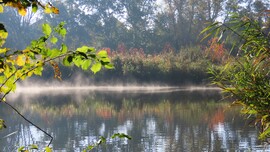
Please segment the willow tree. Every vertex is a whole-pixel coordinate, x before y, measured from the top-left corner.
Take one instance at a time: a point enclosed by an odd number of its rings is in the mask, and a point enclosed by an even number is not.
[[[5,99],[8,94],[15,91],[17,82],[25,79],[34,75],[41,76],[45,65],[48,64],[54,68],[54,74],[56,78],[61,79],[61,73],[59,69],[58,64],[55,60],[62,60],[63,65],[68,66],[74,65],[84,70],[90,69],[93,73],[98,72],[103,67],[110,69],[114,68],[113,67],[108,56],[106,51],[104,50],[97,52],[94,47],[84,46],[80,47],[74,50],[69,50],[66,44],[62,43],[61,38],[65,37],[67,31],[64,27],[65,23],[61,22],[57,27],[52,27],[48,24],[43,24],[42,27],[43,34],[38,39],[32,40],[28,46],[21,50],[15,50],[12,48],[5,47],[5,43],[8,36],[8,32],[3,23],[0,23],[0,95],[1,93],[0,101],[2,104],[6,104],[15,111],[27,121],[39,129],[51,138],[49,143],[46,148],[46,151],[52,151],[49,147],[53,139],[52,136],[34,124],[23,115]],[[17,10],[21,16],[25,16],[30,9],[35,13],[40,7],[46,13],[50,14],[51,13],[58,14],[59,10],[50,3],[44,4],[36,0],[0,0],[0,13],[3,13],[6,7],[11,7]],[[6,127],[4,120],[0,119],[0,130]],[[36,149],[38,147],[33,144],[32,149]],[[18,151],[25,151],[24,146]],[[23,40],[23,37],[19,38]]]

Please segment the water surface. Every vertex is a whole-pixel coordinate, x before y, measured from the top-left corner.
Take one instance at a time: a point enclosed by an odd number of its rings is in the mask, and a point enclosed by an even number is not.
[[[11,98],[8,98],[8,102],[15,106],[29,119],[51,134],[54,138],[52,145],[54,151],[81,151],[88,145],[96,142],[100,136],[109,137],[115,133],[124,133],[131,136],[133,140],[121,139],[109,139],[106,145],[102,145],[94,149],[94,151],[122,152],[137,152],[141,151],[154,152],[161,152],[170,151],[174,152],[183,151],[241,151],[270,150],[268,146],[257,140],[258,131],[254,128],[248,125],[249,121],[239,115],[239,108],[230,108],[230,102],[222,101],[218,90],[213,88],[207,89],[193,88],[193,90],[181,88],[147,88],[143,87],[128,89],[123,87],[117,90],[114,88],[108,89],[100,87],[99,89],[75,88],[64,89],[58,88],[44,89],[40,91],[36,88],[32,88],[28,90],[20,91]],[[0,115],[6,122],[8,128],[0,132],[0,147],[2,147],[2,151],[16,151],[19,145],[39,144],[43,148],[49,141],[49,137],[26,122],[4,104],[0,105]],[[4,137],[12,132],[12,136]]]

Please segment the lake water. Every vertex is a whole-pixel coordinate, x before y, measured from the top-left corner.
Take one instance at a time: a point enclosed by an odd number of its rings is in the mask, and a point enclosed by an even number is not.
[[[165,88],[152,87],[154,88],[136,87],[129,89],[123,87],[112,87],[108,89],[101,87],[99,89],[89,88],[71,88],[61,89],[49,88],[38,91],[41,88],[24,89],[23,93],[19,91],[7,100],[33,122],[51,134],[54,138],[52,145],[54,152],[64,152],[81,151],[89,145],[94,143],[102,136],[108,138],[106,145],[101,145],[92,151],[119,152],[151,152],[212,151],[270,151],[270,148],[264,143],[257,140],[258,131],[253,127],[249,126],[250,120],[246,120],[239,115],[239,107],[230,107],[230,102],[222,101],[219,91],[214,89],[203,89],[197,88],[193,89]],[[5,104],[1,104],[0,109],[0,117],[6,121],[7,128],[0,132],[0,151],[15,151],[20,145],[26,146],[32,144],[37,144],[42,148],[49,142],[50,138],[40,131],[26,122],[16,114]],[[131,136],[133,140],[123,139],[109,139],[115,133],[124,133]]]

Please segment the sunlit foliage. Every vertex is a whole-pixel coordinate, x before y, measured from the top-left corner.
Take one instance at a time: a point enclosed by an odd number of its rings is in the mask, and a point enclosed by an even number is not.
[[[32,8],[32,12],[36,12],[38,9],[38,7],[40,7],[44,9],[44,12],[50,14],[50,13],[59,14],[59,12],[58,8],[54,7],[51,3],[43,4],[36,0],[1,0],[0,3],[0,12],[1,14],[4,10],[4,7],[7,6],[9,6],[17,9],[19,14],[23,16],[25,16],[27,12],[27,8]]]
[[[235,99],[234,104],[238,104],[243,105],[242,112],[253,118],[254,124],[261,128],[261,133],[260,138],[263,139],[270,137],[270,94],[269,73],[270,69],[269,50],[270,50],[269,25],[267,21],[270,18],[265,18],[265,23],[248,17],[240,17],[235,15],[231,17],[231,22],[221,24],[219,23],[215,23],[204,30],[203,32],[214,33],[222,37],[225,31],[233,34],[234,38],[237,37],[238,41],[234,43],[240,42],[238,50],[238,54],[228,62],[218,69],[210,68],[209,71],[212,75],[213,84],[218,86]]]
[[[123,44],[118,47],[117,51],[111,51],[111,59],[114,64],[115,68],[113,71],[108,71],[110,77],[114,77],[116,75],[124,80],[127,78],[133,78],[139,83],[149,83],[158,82],[177,85],[175,84],[183,84],[188,82],[200,84],[207,76],[207,67],[209,60],[206,50],[204,48],[196,47],[192,47],[184,48],[180,50],[175,50],[171,47],[167,47],[165,46],[162,52],[154,54],[147,53],[141,48],[133,48],[127,49]]]
[[[40,38],[31,41],[31,42],[24,50],[14,50],[11,48],[3,47],[8,36],[8,32],[3,24],[0,22],[0,90],[1,98],[0,100],[8,105],[27,121],[51,137],[51,141],[45,149],[46,152],[50,152],[52,148],[49,148],[53,138],[51,136],[20,114],[18,110],[6,102],[5,98],[11,91],[15,92],[17,83],[19,80],[23,80],[34,75],[41,76],[45,65],[49,63],[53,67],[56,78],[61,79],[61,73],[59,69],[58,64],[55,60],[61,60],[65,66],[69,66],[74,65],[84,70],[90,69],[93,73],[100,71],[103,66],[112,70],[113,66],[111,63],[106,51],[102,51],[97,52],[94,47],[84,46],[80,47],[74,50],[69,50],[67,45],[58,41],[66,36],[67,31],[64,27],[65,23],[63,22],[56,27],[52,27],[48,24],[43,24],[42,27],[43,34]],[[32,11],[36,12],[39,6],[43,9],[45,13],[51,13],[58,14],[59,10],[50,3],[43,5],[38,1],[18,0],[20,1],[5,0],[0,2],[0,13],[3,12],[5,7],[10,6],[17,9],[19,14],[23,16],[27,14],[27,8],[32,7]],[[38,149],[37,145],[32,145],[29,150],[23,146],[18,149],[18,151],[25,151]],[[0,120],[0,129],[5,128],[4,120]]]

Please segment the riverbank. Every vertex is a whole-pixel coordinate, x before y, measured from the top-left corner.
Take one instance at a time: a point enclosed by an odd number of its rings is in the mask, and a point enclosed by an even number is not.
[[[146,54],[143,50],[139,49],[120,50],[114,51],[110,51],[110,49],[105,49],[108,53],[113,63],[115,68],[111,70],[106,69],[102,70],[95,75],[88,71],[80,71],[76,66],[68,67],[62,67],[60,64],[60,69],[62,73],[62,78],[68,81],[72,79],[76,81],[82,81],[78,79],[89,82],[92,84],[123,84],[121,85],[130,84],[157,84],[174,86],[191,85],[204,85],[209,83],[209,74],[207,74],[207,68],[211,63],[206,54],[200,47],[191,47],[177,51],[169,49],[163,51],[157,54]],[[48,74],[51,72],[47,72],[43,75],[46,77],[51,77],[53,76]]]

